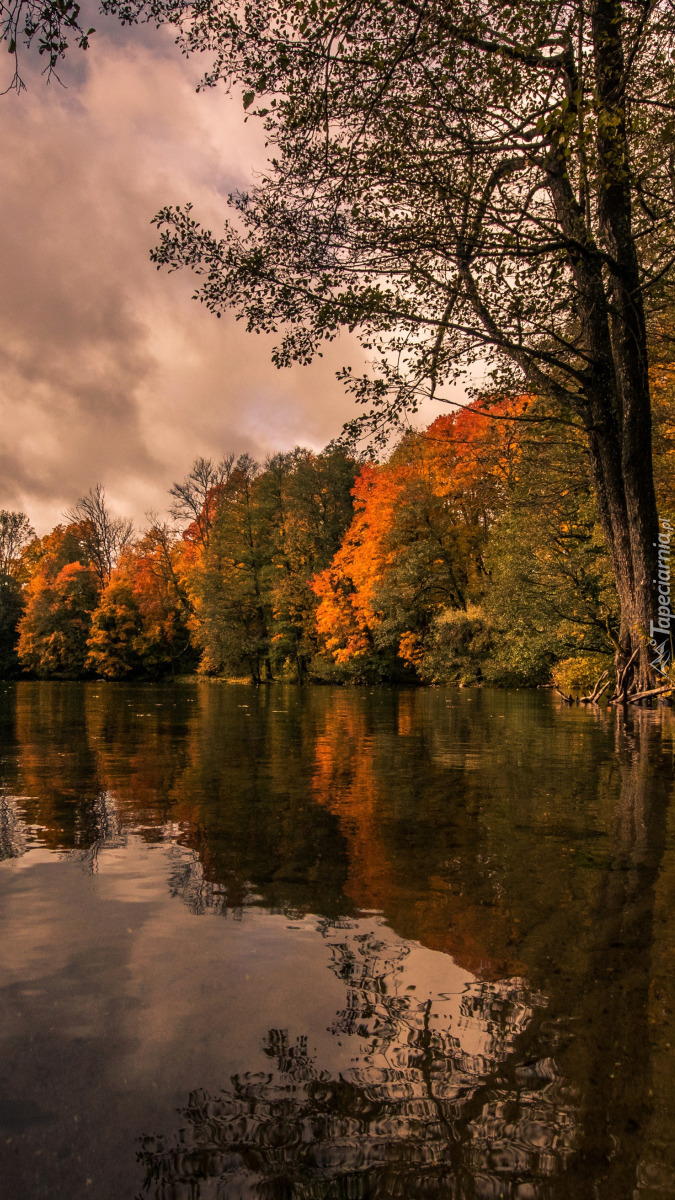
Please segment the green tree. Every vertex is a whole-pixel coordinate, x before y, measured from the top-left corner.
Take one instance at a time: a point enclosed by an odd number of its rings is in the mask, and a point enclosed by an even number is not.
[[[261,468],[248,454],[240,456],[227,481],[218,492],[216,508],[207,545],[202,544],[199,561],[192,584],[198,621],[198,637],[203,653],[201,668],[210,673],[235,673],[246,669],[254,683],[272,677],[269,642],[270,606],[263,579],[264,568],[268,559],[268,525],[256,503],[256,486]]]
[[[25,581],[26,577],[26,571],[22,552],[28,544],[35,536],[35,532],[31,525],[27,516],[22,512],[0,510],[0,576],[8,576]]]
[[[257,499],[267,530],[269,559],[263,576],[270,607],[270,654],[274,670],[288,671],[289,667],[300,682],[311,672],[319,649],[315,618],[318,600],[310,585],[311,579],[328,565],[338,550],[353,515],[352,492],[356,471],[354,460],[339,449],[317,455],[306,449],[297,448],[288,454],[276,454],[268,460],[258,482]]]
[[[209,85],[224,80],[242,93],[244,108],[263,119],[271,162],[256,188],[234,198],[235,216],[220,239],[198,225],[189,208],[166,208],[156,218],[163,230],[155,261],[171,268],[186,265],[202,276],[197,295],[216,314],[233,305],[256,331],[283,332],[273,358],[280,365],[307,361],[344,326],[356,331],[380,364],[373,376],[345,379],[359,398],[374,403],[370,429],[377,429],[429,396],[452,401],[447,385],[479,363],[489,393],[535,392],[554,404],[551,420],[570,422],[586,434],[599,519],[608,548],[621,607],[618,668],[637,650],[633,687],[650,678],[645,633],[656,609],[657,514],[652,467],[648,327],[672,298],[675,246],[672,178],[675,12],[667,0],[518,1],[396,0],[387,3],[323,0],[177,3],[173,0],[110,0],[109,7],[130,20],[145,12],[175,25],[184,51],[210,53]]]
[[[21,587],[16,579],[8,575],[0,575],[0,678],[6,678],[14,676],[19,668],[19,663],[17,651],[18,639],[18,625],[24,610],[24,600]]]
[[[483,667],[485,675],[500,682],[521,685],[549,683],[552,666],[561,660],[579,660],[594,682],[610,663],[619,639],[620,613],[610,563],[590,485],[588,459],[580,436],[548,435],[528,440],[508,508],[491,530],[485,557],[489,581],[484,599],[484,611],[495,633],[492,651]]]
[[[191,549],[185,567],[194,610],[193,629],[203,651],[202,670],[235,674],[245,669],[255,683],[279,673],[302,680],[308,676],[318,645],[314,618],[318,601],[309,584],[314,574],[326,566],[334,555],[352,515],[351,491],[356,465],[341,449],[317,454],[298,447],[293,452],[271,456],[262,468],[246,455],[229,464],[228,474],[202,492],[202,511],[188,486],[199,464],[185,484],[172,488],[172,496],[190,491],[192,520],[183,535]]]
[[[29,577],[23,551],[35,534],[26,515],[21,512],[0,510],[0,677],[14,676],[19,668],[17,651],[18,635],[18,623],[22,615],[25,603],[24,588]]]

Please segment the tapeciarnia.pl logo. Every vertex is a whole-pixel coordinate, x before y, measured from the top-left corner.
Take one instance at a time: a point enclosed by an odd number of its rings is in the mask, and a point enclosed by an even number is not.
[[[673,527],[668,519],[661,519],[658,543],[654,543],[658,553],[657,579],[652,581],[658,585],[658,600],[657,619],[650,622],[650,636],[649,645],[655,653],[650,665],[658,672],[664,675],[673,658],[672,624],[675,620],[671,607],[671,552],[670,547]]]

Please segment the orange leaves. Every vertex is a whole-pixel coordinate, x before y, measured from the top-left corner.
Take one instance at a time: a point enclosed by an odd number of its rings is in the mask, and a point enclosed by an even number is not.
[[[274,676],[335,678],[335,663],[344,675],[410,679],[421,667],[436,622],[443,613],[461,611],[480,600],[486,587],[482,555],[489,528],[505,506],[521,461],[521,425],[517,422],[530,400],[483,401],[445,414],[424,430],[406,435],[385,464],[363,466],[355,481],[355,462],[339,450],[317,455],[303,448],[269,458],[263,468],[246,455],[214,465],[198,459],[187,481],[170,489],[184,527],[182,537],[159,523],[123,551],[101,596],[87,594],[86,573],[96,566],[91,527],[84,522],[61,526],[25,550],[26,571],[32,574],[21,644],[22,662],[36,672],[51,673],[93,670],[111,679],[194,665],[197,650],[202,653],[202,670],[231,673],[245,668],[256,681]]]
[[[530,401],[526,397],[490,403],[480,402],[436,419],[427,430],[406,436],[385,465],[365,465],[353,489],[355,511],[351,525],[329,568],[316,576],[312,586],[319,599],[316,625],[327,649],[338,664],[369,657],[375,643],[395,654],[408,666],[415,666],[423,652],[423,631],[440,607],[465,609],[471,590],[479,586],[481,548],[490,524],[504,507],[520,455],[521,424],[511,418],[521,415]]]
[[[316,616],[317,631],[337,664],[343,664],[368,652],[372,644],[369,634],[369,625],[362,605],[349,577],[348,557],[339,551],[333,565],[312,580],[312,590],[320,598]]]
[[[97,605],[99,588],[97,574],[92,567],[77,561],[67,562],[59,568],[60,557],[65,551],[68,531],[60,528],[43,540],[43,558],[27,589],[28,598],[25,612],[19,624],[18,655],[23,666],[41,676],[75,677],[84,671],[91,615]]]
[[[316,615],[317,628],[334,660],[340,665],[368,653],[372,646],[370,632],[377,621],[377,614],[373,606],[375,589],[384,572],[390,552],[385,542],[392,523],[394,510],[400,496],[405,477],[400,471],[368,465],[364,467],[353,488],[355,514],[342,545],[330,566],[313,579],[312,588],[320,601]]]
[[[514,481],[514,472],[521,454],[522,423],[516,419],[524,415],[530,403],[528,396],[491,401],[477,401],[462,409],[437,419],[421,436],[429,445],[426,453],[441,481],[443,477],[449,494],[462,499],[465,505],[481,503],[485,508],[495,504]]]
[[[423,655],[423,648],[419,634],[410,631],[406,631],[400,636],[399,643],[398,654],[402,661],[407,665],[414,667],[418,665]]]
[[[187,619],[187,604],[181,600],[179,562],[182,548],[169,538],[165,529],[157,527],[147,532],[135,545],[126,549],[103,594],[92,623],[87,665],[107,678],[122,678],[134,673],[159,674],[173,667],[177,659],[188,648]]]

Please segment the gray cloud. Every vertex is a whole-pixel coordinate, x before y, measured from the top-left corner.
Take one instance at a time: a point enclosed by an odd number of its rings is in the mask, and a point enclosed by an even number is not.
[[[192,279],[156,273],[147,256],[154,239],[150,219],[161,204],[193,201],[199,217],[215,228],[222,220],[226,192],[246,183],[262,157],[259,130],[243,123],[241,107],[220,93],[194,94],[198,65],[182,60],[165,34],[151,30],[97,34],[86,56],[73,57],[67,89],[31,78],[28,94],[4,96],[0,136],[4,181],[0,198],[0,222],[6,283],[0,303],[0,506],[24,508],[42,531],[60,519],[63,510],[94,483],[101,480],[119,511],[139,518],[148,507],[164,509],[169,482],[185,473],[195,455],[247,450],[258,456],[299,443],[320,446],[337,432],[352,410],[333,374],[343,360],[361,361],[350,338],[335,344],[313,368],[277,372],[269,362],[269,340],[249,335],[233,318],[217,321],[191,299]]]

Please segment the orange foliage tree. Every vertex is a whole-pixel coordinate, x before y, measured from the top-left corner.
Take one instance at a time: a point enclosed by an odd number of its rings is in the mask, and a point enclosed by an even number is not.
[[[465,610],[482,593],[484,569],[482,553],[489,527],[503,508],[517,473],[520,450],[520,426],[517,419],[528,408],[528,398],[506,399],[493,406],[488,420],[471,405],[438,419],[425,431],[408,435],[385,464],[364,466],[354,488],[355,515],[341,547],[328,568],[316,576],[313,586],[318,597],[317,626],[327,650],[338,664],[357,671],[364,666],[384,674],[392,670],[394,656],[414,667],[434,617],[443,610]]]
[[[89,531],[84,521],[66,526],[59,525],[48,535],[30,544],[25,555],[32,576],[27,588],[27,604],[19,625],[18,656],[23,668],[42,677],[73,678],[84,673],[92,614],[98,602],[99,580],[88,554]]]
[[[195,664],[188,627],[192,606],[181,582],[181,556],[185,553],[184,543],[170,537],[165,527],[156,525],[133,545],[126,548],[103,593],[93,619],[88,645],[87,665],[97,673],[108,678],[123,678],[134,674],[159,675],[175,671],[178,666],[187,669]]]

